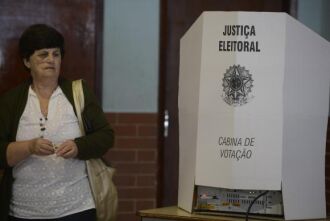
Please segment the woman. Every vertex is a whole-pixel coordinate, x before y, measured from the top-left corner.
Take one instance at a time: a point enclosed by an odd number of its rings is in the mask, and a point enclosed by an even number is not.
[[[0,99],[1,104],[0,111],[0,168],[5,170],[0,189],[0,220],[4,221],[39,220],[83,220],[94,221],[96,212],[86,172],[85,160],[101,157],[113,144],[113,131],[109,126],[102,110],[91,91],[83,84],[85,100],[85,107],[82,113],[86,129],[86,135],[82,136],[80,131],[73,100],[71,81],[66,80],[60,77],[61,62],[64,54],[64,38],[56,29],[43,24],[38,24],[31,26],[23,32],[19,42],[20,51],[24,64],[31,74],[30,79],[3,95]]]

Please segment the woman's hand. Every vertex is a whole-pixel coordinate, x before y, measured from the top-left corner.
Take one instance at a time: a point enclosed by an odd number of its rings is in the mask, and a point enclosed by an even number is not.
[[[54,149],[52,144],[49,140],[40,138],[36,138],[31,140],[18,141],[9,143],[7,150],[6,157],[7,155],[7,161],[8,165],[12,167],[14,166],[23,160],[27,158],[32,154],[39,155],[41,156],[50,155],[54,153]]]
[[[67,159],[76,157],[78,153],[78,149],[76,143],[72,140],[68,140],[64,142],[57,148],[56,153],[57,156],[60,156]]]
[[[51,141],[47,140],[48,139],[38,138],[34,138],[36,139],[32,139],[29,146],[29,152],[32,154],[44,156],[46,155],[50,155],[54,153],[54,149]]]

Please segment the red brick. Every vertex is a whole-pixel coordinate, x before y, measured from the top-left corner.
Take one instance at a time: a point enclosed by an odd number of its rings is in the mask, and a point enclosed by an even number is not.
[[[114,165],[117,170],[118,174],[122,175],[133,174],[137,175],[142,174],[155,174],[157,170],[157,164],[155,163],[115,163],[114,161]]]
[[[119,189],[118,187],[118,193],[121,199],[154,199],[156,196],[156,188],[124,188],[120,187]]]
[[[136,210],[140,210],[149,209],[155,208],[156,206],[155,200],[140,200],[142,201],[138,201],[136,204]]]
[[[156,186],[157,184],[157,182],[156,175],[139,175],[141,176],[137,176],[137,186],[141,187],[146,186]]]
[[[157,148],[157,140],[154,138],[123,138],[117,137],[119,138],[115,139],[115,147],[118,148]]]
[[[131,186],[131,187],[136,185],[136,177],[132,175],[121,175],[117,173],[114,177],[114,182],[117,187],[118,188],[123,187],[127,187]]]
[[[157,114],[153,113],[122,113],[118,115],[118,123],[130,123],[149,124],[153,124],[157,123]]]
[[[133,200],[119,200],[118,203],[118,212],[131,212],[131,213],[135,212],[136,208],[135,210],[135,201]]]
[[[137,161],[139,162],[143,161],[144,162],[156,162],[157,158],[156,157],[156,150],[138,150],[137,155]]]
[[[116,125],[116,124],[118,121],[118,114],[116,113],[105,113],[105,114],[110,125]]]
[[[151,136],[155,136],[153,137],[157,136],[157,127],[152,125],[148,126],[150,125],[139,125],[138,128],[138,135],[141,136],[145,136],[143,137],[148,136],[146,137]]]
[[[130,162],[135,161],[137,157],[135,156],[137,155],[135,150],[125,150],[111,149],[102,157],[108,162]]]
[[[111,162],[117,170],[114,177],[114,181],[119,193],[119,199],[118,216],[116,221],[140,221],[139,216],[136,216],[137,210],[144,209],[154,208],[156,203],[157,191],[157,172],[158,168],[157,159],[158,148],[157,137],[157,132],[158,117],[156,113],[107,113],[106,115],[109,122],[115,131],[115,146],[104,155],[105,159]]]
[[[137,134],[137,129],[135,125],[115,125],[114,127],[113,125],[114,132],[115,130],[115,134],[117,137],[126,136],[134,136],[134,138]]]
[[[141,221],[139,216],[137,216],[136,212],[134,213],[123,213],[125,214],[119,213],[117,216],[116,221]]]

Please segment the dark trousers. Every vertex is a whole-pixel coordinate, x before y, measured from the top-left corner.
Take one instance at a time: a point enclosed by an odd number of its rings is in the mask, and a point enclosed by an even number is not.
[[[96,221],[96,211],[95,209],[91,209],[89,210],[83,211],[78,213],[63,217],[54,219],[23,219],[9,216],[9,221]]]

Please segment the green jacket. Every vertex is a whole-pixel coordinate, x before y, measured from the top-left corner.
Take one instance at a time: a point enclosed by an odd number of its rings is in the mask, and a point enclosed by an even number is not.
[[[6,151],[9,143],[16,140],[16,135],[20,118],[25,108],[28,95],[28,89],[33,80],[30,79],[9,91],[0,97],[0,169],[4,169],[4,173],[0,185],[0,221],[7,221],[9,212],[9,208],[12,191],[13,178],[12,173],[12,168],[7,164]],[[86,160],[93,158],[98,158],[105,154],[110,147],[112,147],[114,138],[113,131],[110,127],[101,107],[99,105],[93,93],[87,88],[85,83],[83,83],[83,87],[85,100],[85,107],[82,113],[86,134],[87,135],[74,139],[78,149],[77,159]],[[72,90],[72,81],[59,78],[59,85],[76,112],[74,105]]]

